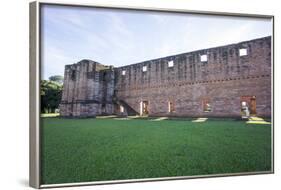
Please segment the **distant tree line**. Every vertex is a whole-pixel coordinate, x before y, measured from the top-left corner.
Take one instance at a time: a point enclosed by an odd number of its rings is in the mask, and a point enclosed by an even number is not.
[[[41,113],[55,113],[59,106],[61,100],[63,84],[63,77],[58,75],[53,76],[49,77],[49,80],[41,80],[41,85],[40,83],[41,90],[40,88],[41,102]]]

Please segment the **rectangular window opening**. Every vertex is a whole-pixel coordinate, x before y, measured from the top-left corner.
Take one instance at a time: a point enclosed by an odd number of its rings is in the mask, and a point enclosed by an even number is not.
[[[143,72],[146,72],[147,70],[147,66],[143,66],[142,69]]]
[[[174,61],[172,60],[170,61],[168,61],[168,67],[173,67],[174,65]]]
[[[201,62],[207,62],[208,59],[206,54],[202,55],[200,57]]]
[[[126,74],[126,70],[122,70],[122,75],[124,76]]]
[[[71,73],[71,80],[75,80],[76,78],[76,70],[72,70]]]
[[[239,56],[246,56],[247,54],[247,49],[245,48],[241,48],[243,49],[239,49]]]

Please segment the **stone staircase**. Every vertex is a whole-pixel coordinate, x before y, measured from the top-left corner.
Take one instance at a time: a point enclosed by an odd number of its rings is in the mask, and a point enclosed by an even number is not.
[[[122,100],[120,100],[115,97],[114,96],[113,101],[115,104],[120,105],[124,107],[126,111],[128,116],[134,116],[139,115],[139,113],[124,101]]]

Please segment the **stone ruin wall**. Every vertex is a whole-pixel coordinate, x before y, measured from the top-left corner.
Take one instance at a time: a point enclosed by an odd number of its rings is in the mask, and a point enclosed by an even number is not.
[[[256,112],[258,116],[271,116],[271,37],[266,37],[258,39],[225,46],[207,49],[156,59],[122,67],[116,69],[116,83],[117,97],[127,102],[133,108],[139,112],[140,110],[140,102],[145,100],[149,102],[149,115],[154,116],[194,116],[237,117],[241,116],[241,96],[256,96]],[[203,101],[207,99],[213,109],[209,112],[203,112]],[[175,112],[169,113],[168,106],[169,101],[173,102],[175,108]],[[248,55],[244,56],[239,56],[239,49],[246,48]],[[200,55],[207,55],[207,61],[203,63],[200,59]],[[168,67],[168,61],[174,61],[174,67]],[[147,66],[147,72],[142,71],[143,66]],[[122,75],[122,70],[126,70],[126,75]]]
[[[152,60],[117,68],[105,66],[90,60],[83,60],[76,64],[65,66],[64,88],[60,110],[61,116],[91,116],[107,114],[120,114],[119,106],[123,104],[140,114],[140,103],[147,100],[149,104],[148,109],[150,116],[175,116],[202,117],[206,116],[223,117],[237,117],[241,116],[241,96],[256,96],[256,111],[258,116],[271,117],[271,37],[266,37],[249,41],[213,48],[195,51],[191,52]],[[209,112],[203,112],[203,102],[207,100],[211,104],[212,110]],[[168,101],[173,102],[175,109],[172,113],[168,111]],[[247,56],[239,56],[239,48],[247,49]],[[200,55],[207,55],[207,61],[200,61]],[[173,67],[168,67],[168,61],[173,61]],[[142,72],[143,66],[147,66],[147,72]],[[125,70],[125,76],[121,73]]]
[[[100,115],[104,113],[110,114],[114,114],[114,107],[112,102],[112,98],[114,90],[114,72],[112,67],[104,66],[96,62],[88,60],[83,60],[79,62],[80,63],[65,66],[64,80],[64,84],[61,104],[60,105],[60,112],[62,116],[86,117],[91,116]]]

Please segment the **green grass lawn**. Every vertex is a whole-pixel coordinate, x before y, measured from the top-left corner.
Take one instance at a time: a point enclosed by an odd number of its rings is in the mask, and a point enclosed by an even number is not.
[[[225,120],[208,120],[204,122],[195,123],[190,120],[173,120],[151,121],[148,119],[141,119],[119,120],[111,118],[105,119],[73,119],[51,118],[42,118],[42,184],[49,184],[94,181],[164,177],[230,173],[260,171],[267,171],[271,170],[271,125],[255,124],[246,124],[245,121]]]

